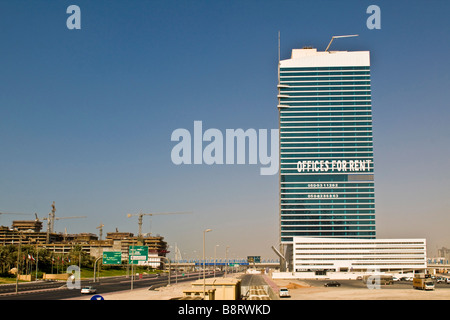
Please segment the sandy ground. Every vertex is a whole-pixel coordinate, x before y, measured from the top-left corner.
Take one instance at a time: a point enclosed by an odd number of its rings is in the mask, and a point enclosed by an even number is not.
[[[272,280],[266,276],[266,281],[275,291],[280,287],[288,287],[292,297],[282,299],[291,300],[450,300],[450,289],[437,289],[433,291],[426,291],[410,289],[375,289],[359,288],[325,287],[311,286],[300,280]],[[183,296],[183,291],[191,288],[191,282],[184,282],[165,287],[161,287],[156,290],[140,289],[129,290],[120,292],[103,294],[99,293],[106,300],[168,300],[174,298]],[[89,300],[91,295],[70,299],[73,300]],[[239,277],[241,274],[236,274],[232,277]]]
[[[358,288],[326,287],[310,286],[300,280],[275,280],[276,285],[280,287],[286,287],[289,289],[291,296],[289,299],[298,300],[450,300],[450,288],[446,289],[441,289],[437,288],[433,291],[427,291],[410,288],[411,289],[383,289],[383,286],[379,289]]]

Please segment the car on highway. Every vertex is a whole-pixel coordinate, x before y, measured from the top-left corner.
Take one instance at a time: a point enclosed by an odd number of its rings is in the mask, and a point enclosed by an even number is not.
[[[288,289],[286,288],[280,288],[279,293],[280,298],[286,297],[290,297],[290,294]]]
[[[414,279],[411,277],[403,277],[399,279],[402,281],[411,281]]]
[[[339,282],[335,281],[330,281],[332,282],[328,282],[323,285],[326,287],[339,287],[341,284]]]
[[[81,293],[84,294],[96,293],[96,289],[94,287],[90,286],[86,286],[81,289]]]

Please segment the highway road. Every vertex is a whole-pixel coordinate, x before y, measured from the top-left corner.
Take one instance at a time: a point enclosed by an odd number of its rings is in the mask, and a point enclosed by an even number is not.
[[[61,300],[82,296],[80,289],[69,289],[64,281],[50,282],[39,281],[30,283],[20,283],[18,294],[15,293],[15,284],[0,286],[0,300]],[[100,281],[95,283],[91,280],[81,280],[81,287],[86,286],[94,286],[97,290],[96,294],[100,295],[104,293],[127,290],[131,290],[131,277],[123,276],[115,277],[101,278]],[[142,279],[135,277],[133,284],[133,289],[163,286],[168,285],[168,275],[163,275],[158,277],[155,275],[143,275]],[[172,274],[171,279],[171,285],[177,282],[190,281],[195,281],[204,275],[197,273],[186,273],[184,277],[180,274],[176,275]],[[213,277],[212,272],[209,276],[207,273],[206,277]],[[220,272],[216,272],[216,276],[223,274]]]
[[[242,277],[241,281],[241,285],[242,287],[249,286],[247,287],[254,286],[260,286],[267,285],[265,281],[261,275],[257,274],[246,274]]]
[[[249,300],[270,300],[268,290],[268,286],[266,282],[261,275],[257,274],[245,274],[241,279],[241,293],[244,297],[244,299]]]

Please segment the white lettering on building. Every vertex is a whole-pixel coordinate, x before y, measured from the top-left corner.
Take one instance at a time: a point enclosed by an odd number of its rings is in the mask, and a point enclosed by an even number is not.
[[[365,172],[370,171],[371,168],[370,165],[372,161],[370,160],[330,160],[314,160],[316,161],[308,160],[302,161],[297,161],[297,170],[299,173],[306,172],[361,172]]]

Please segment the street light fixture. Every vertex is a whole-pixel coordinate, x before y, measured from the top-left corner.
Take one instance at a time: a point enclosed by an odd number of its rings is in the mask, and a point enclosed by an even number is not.
[[[212,231],[212,229],[205,229],[203,233],[203,299],[205,299],[205,237],[206,233]]]

